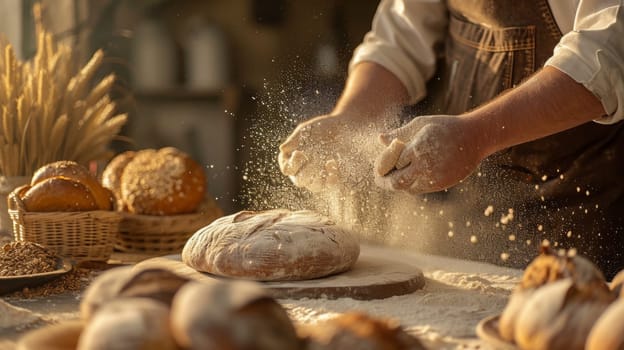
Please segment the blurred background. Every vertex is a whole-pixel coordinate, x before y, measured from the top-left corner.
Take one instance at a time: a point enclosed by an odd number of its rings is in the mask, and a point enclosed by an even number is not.
[[[130,114],[121,136],[112,146],[115,152],[173,145],[190,154],[206,167],[209,190],[226,212],[233,212],[251,206],[258,192],[245,189],[252,176],[274,177],[277,146],[299,121],[329,110],[341,91],[351,53],[369,29],[378,0],[297,1],[273,0],[42,0],[41,14],[32,14],[34,0],[0,0],[0,31],[10,41],[20,58],[27,59],[36,51],[35,27],[36,15],[59,42],[69,43],[85,63],[98,47],[106,52],[105,64],[98,74],[104,76],[112,72],[118,77],[114,91],[119,112]]]

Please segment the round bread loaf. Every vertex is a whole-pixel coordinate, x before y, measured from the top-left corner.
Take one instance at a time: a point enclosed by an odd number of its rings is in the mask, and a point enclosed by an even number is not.
[[[205,197],[206,181],[203,168],[188,155],[174,148],[169,147],[158,150],[147,149],[140,151],[128,162],[123,171],[121,181],[121,197],[129,212],[137,214],[156,215],[173,215],[195,212]]]
[[[124,350],[148,349],[161,350],[174,350],[178,348],[171,334],[169,323],[169,308],[163,303],[147,298],[122,298],[110,302],[102,307],[86,325],[78,340],[77,350],[107,350],[111,349]]]
[[[197,231],[187,242],[182,252],[182,260],[189,266],[197,270],[222,276],[264,281],[289,280],[306,280],[343,272],[350,269],[355,263],[359,255],[359,241],[349,232],[342,229],[327,218],[310,211],[291,211],[283,209],[264,211],[244,211],[217,219],[209,225]]]
[[[127,266],[112,269],[105,272],[92,282],[85,292],[80,305],[80,309],[81,317],[85,320],[91,319],[97,310],[113,300],[120,298],[138,297],[154,299],[170,306],[175,294],[181,286],[188,282],[188,279],[180,276],[168,270],[154,268],[138,269]]]
[[[81,183],[90,191],[97,205],[97,209],[102,210],[111,210],[113,198],[112,193],[101,185],[97,180],[96,177],[91,174],[87,168],[73,161],[68,161],[64,160],[47,164],[39,168],[33,175],[31,182],[33,186],[45,180],[57,177],[63,177],[71,179]]]
[[[499,332],[502,338],[508,341],[513,341],[516,333],[516,324],[519,316],[536,291],[549,284],[567,278],[571,279],[575,283],[575,288],[580,290],[589,299],[604,299],[609,300],[613,297],[602,273],[592,262],[581,256],[574,254],[555,254],[550,248],[546,241],[541,253],[525,268],[520,284],[514,290],[499,319]]]
[[[395,349],[412,350],[424,350],[425,348],[419,340],[405,332],[398,323],[387,320],[374,318],[366,314],[358,312],[349,312],[332,319],[312,325],[299,327],[299,331],[307,340],[306,350],[358,349],[368,349],[391,350]]]
[[[298,350],[303,348],[292,323],[283,307],[268,295],[262,287],[255,283],[244,281],[225,282],[215,280],[208,282],[190,282],[183,286],[175,296],[171,308],[171,320],[172,332],[177,343],[185,349],[195,349],[218,350],[222,349],[237,350],[251,349],[260,350]]]
[[[112,191],[117,201],[117,207],[122,210],[126,209],[121,198],[121,178],[126,165],[133,159],[136,154],[134,151],[127,151],[118,155],[111,160],[104,169],[102,173],[102,185]]]
[[[76,180],[58,176],[43,180],[30,187],[23,195],[21,199],[26,210],[30,212],[78,211],[86,211],[97,210],[98,206],[92,192],[86,185]]]
[[[584,290],[579,288],[571,278],[565,278],[548,284],[536,290],[518,316],[514,334],[515,341],[521,349],[545,350],[566,349],[584,349],[587,338],[595,322],[608,306],[610,302],[609,297],[601,298],[594,298]]]

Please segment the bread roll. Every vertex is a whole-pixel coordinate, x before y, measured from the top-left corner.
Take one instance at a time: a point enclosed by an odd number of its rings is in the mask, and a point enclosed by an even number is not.
[[[516,342],[521,349],[544,350],[566,350],[583,349],[589,333],[594,323],[608,306],[610,302],[605,299],[595,299],[578,287],[571,278],[565,278],[548,284],[536,290],[533,296],[529,299],[517,318],[514,337]]]
[[[96,203],[99,210],[111,210],[113,198],[111,192],[103,187],[97,180],[88,170],[87,168],[73,161],[68,161],[64,160],[47,164],[39,168],[33,175],[31,182],[33,186],[47,179],[58,177],[65,177],[79,182],[88,188],[92,195]]]
[[[149,149],[138,152],[130,162],[124,168],[121,181],[121,199],[127,205],[128,211],[136,214],[157,215],[174,215],[194,212],[204,199],[206,187],[206,181],[203,168],[186,154],[173,148],[169,147],[157,151]]]
[[[587,299],[598,299],[608,302],[613,299],[613,294],[609,292],[608,286],[601,271],[592,263],[584,257],[573,254],[554,254],[546,242],[542,249],[542,253],[531,262],[524,271],[521,282],[514,290],[499,319],[499,332],[501,337],[506,340],[512,342],[515,336],[517,319],[535,292],[546,285],[569,277],[575,284],[575,288],[581,290]]]
[[[349,312],[327,321],[312,325],[300,327],[300,334],[306,338],[307,344],[306,350],[361,349],[390,350],[400,349],[405,350],[424,350],[425,348],[419,340],[405,332],[398,324],[387,320],[377,319],[365,314],[357,312]]]
[[[75,211],[86,211],[97,210],[98,206],[92,192],[90,191],[88,187],[79,181],[63,177],[55,177],[43,180],[30,187],[23,195],[22,200],[26,211],[33,212]]]
[[[89,286],[85,292],[80,307],[81,317],[86,320],[91,319],[95,312],[104,305],[117,298],[137,297],[150,298],[161,302],[167,305],[170,305],[175,294],[182,285],[189,281],[187,279],[167,270],[151,268],[147,269],[136,269],[128,266],[115,268],[107,271],[94,280]]]
[[[102,307],[86,325],[78,340],[77,350],[135,350],[139,349],[152,350],[170,350],[179,349],[172,337],[169,325],[169,308],[163,303],[148,298],[121,298],[110,302]]]
[[[288,280],[302,280],[316,278],[338,273],[348,270],[355,264],[359,255],[359,241],[349,232],[342,229],[327,218],[310,211],[291,211],[282,209],[256,212],[244,211],[215,220],[209,225],[197,231],[187,242],[182,252],[182,260],[189,266],[197,270],[221,276],[263,281]]]
[[[126,165],[133,159],[136,154],[134,151],[127,151],[118,155],[111,160],[104,169],[102,173],[102,185],[112,191],[117,201],[117,207],[121,210],[126,210],[125,206],[121,198],[121,178]]]
[[[587,339],[585,347],[586,350],[620,350],[624,349],[624,299],[620,298],[609,306],[595,323]]]
[[[17,346],[17,350],[39,350],[43,349],[48,350],[61,350],[76,349],[81,332],[83,328],[83,322],[76,320],[71,320],[57,324],[46,326],[30,332],[20,338]]]
[[[265,291],[257,284],[245,281],[225,282],[214,280],[206,283],[189,282],[180,289],[173,301],[171,311],[171,324],[174,337],[179,345],[186,349],[218,350],[222,349],[235,350],[253,349],[258,350],[291,350],[302,349],[302,345],[286,312],[281,305],[267,295]]]

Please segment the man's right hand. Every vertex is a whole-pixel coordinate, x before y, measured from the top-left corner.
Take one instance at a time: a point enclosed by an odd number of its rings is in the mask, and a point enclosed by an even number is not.
[[[299,187],[304,187],[313,192],[318,192],[326,186],[338,183],[339,172],[338,165],[344,159],[349,157],[348,151],[351,138],[348,133],[354,126],[350,119],[342,115],[322,115],[299,124],[288,138],[281,144],[278,159],[279,167],[283,174],[289,176],[292,182]]]

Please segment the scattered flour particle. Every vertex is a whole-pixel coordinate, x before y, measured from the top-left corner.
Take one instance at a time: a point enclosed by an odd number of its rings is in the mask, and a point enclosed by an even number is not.
[[[503,251],[500,255],[501,260],[506,261],[509,259],[510,255],[509,253],[504,252]]]
[[[465,224],[466,227],[470,227],[471,226],[471,222],[469,221],[468,220]]]
[[[529,239],[530,240],[526,240],[526,244],[529,245],[531,244],[531,240]]]
[[[543,232],[543,224],[542,226],[541,224],[537,226],[537,230],[541,232],[542,230]]]
[[[541,178],[541,180],[545,182],[548,178],[547,175],[543,175]]]
[[[562,174],[558,177],[562,180],[564,179],[564,175]]]
[[[477,237],[474,235],[473,234],[470,238],[470,242],[474,244],[476,244],[478,241]]]
[[[581,188],[580,187],[576,187],[576,191],[579,192],[581,191]]]
[[[510,234],[508,238],[510,241],[514,241],[516,240],[516,236],[514,234]]]
[[[494,209],[492,205],[490,205],[485,209],[484,214],[486,216],[490,216],[494,211]]]
[[[539,190],[539,186],[537,183],[535,186],[535,190]]]
[[[590,195],[590,191],[588,190],[585,191],[586,196],[589,196]]]
[[[451,238],[454,236],[454,232],[452,231],[448,231],[448,237],[452,237]]]
[[[453,228],[454,226],[453,222],[448,222],[448,224],[449,228]]]
[[[444,215],[444,211],[442,210],[440,210],[439,213],[440,216]]]

